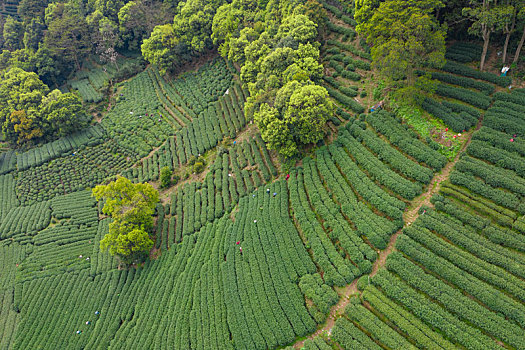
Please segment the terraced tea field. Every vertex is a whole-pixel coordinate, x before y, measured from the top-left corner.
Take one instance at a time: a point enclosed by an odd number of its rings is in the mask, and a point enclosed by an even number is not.
[[[525,349],[525,89],[506,89],[509,79],[477,71],[468,64],[477,51],[476,45],[452,45],[446,55],[450,59],[442,70],[429,72],[439,83],[435,94],[424,101],[425,125],[389,110],[369,111],[378,101],[365,83],[372,79],[371,56],[355,35],[354,19],[337,7],[325,3],[331,20],[322,54],[325,65],[324,85],[339,108],[329,123],[332,132],[327,140],[291,168],[284,168],[243,111],[249,92],[241,86],[237,70],[218,57],[198,69],[169,80],[152,66],[119,86],[117,102],[99,123],[79,133],[24,152],[8,151],[0,156],[0,349],[266,349],[270,348],[343,349]],[[187,175],[177,184],[163,191],[155,213],[154,246],[150,259],[143,265],[123,268],[98,246],[112,219],[105,217],[88,189],[123,175],[137,182],[148,181],[158,187],[160,169],[166,166]],[[193,174],[192,164],[198,159],[204,162],[200,173]],[[426,133],[429,124],[438,131]]]

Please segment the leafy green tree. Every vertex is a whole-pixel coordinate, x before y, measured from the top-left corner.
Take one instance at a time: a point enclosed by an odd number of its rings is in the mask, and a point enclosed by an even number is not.
[[[509,21],[510,23],[514,10],[514,6],[503,4],[499,4],[495,1],[487,0],[472,0],[471,3],[472,7],[463,8],[463,15],[471,19],[472,23],[471,27],[468,30],[470,34],[480,36],[484,43],[480,63],[480,70],[484,70],[486,55],[488,50],[491,34],[498,31],[502,30]]]
[[[151,249],[154,243],[151,239],[149,234],[144,230],[131,225],[122,224],[117,226],[113,222],[110,226],[110,231],[100,242],[101,250],[109,250],[110,254],[119,257],[120,261],[129,264],[135,261],[139,261],[144,258]]]
[[[294,90],[290,98],[287,110],[286,111],[284,117],[288,124],[292,126],[292,134],[297,143],[304,144],[314,143],[320,140],[324,134],[323,129],[329,117],[333,115],[335,107],[329,98],[325,88],[317,85],[305,85]]]
[[[3,28],[3,38],[4,42],[3,44],[4,48],[9,49],[7,50],[14,51],[19,49],[22,47],[24,32],[24,28],[21,22],[17,21],[10,16],[6,20]]]
[[[0,75],[0,121],[2,124],[2,130],[7,141],[19,145],[42,135],[41,124],[39,121],[39,112],[42,99],[46,96],[49,91],[48,87],[39,79],[37,73],[26,72],[19,68],[12,68]]]
[[[171,169],[167,166],[160,168],[160,174],[161,188],[167,188],[171,185],[172,181],[172,173]]]
[[[163,25],[173,21],[174,11],[171,4],[156,1],[152,2],[147,0],[136,0],[129,2],[125,5],[121,7],[118,13],[119,32],[121,40],[129,50],[135,50],[139,49],[143,39],[147,38],[157,25]]]
[[[24,22],[28,22],[32,20],[32,19],[43,20],[45,9],[50,1],[47,0],[21,0],[18,6],[17,11],[20,16],[24,21]]]
[[[355,9],[354,18],[357,22],[357,26],[356,28],[359,33],[365,30],[363,27],[372,17],[375,11],[381,4],[381,0],[355,0]]]
[[[158,66],[160,72],[164,74],[169,71],[173,71],[177,67],[184,62],[186,57],[190,56],[187,45],[181,43],[179,38],[176,37],[173,29],[173,25],[167,23],[166,25],[156,26],[148,39],[144,40],[141,48],[144,59]]]
[[[262,137],[270,149],[274,149],[286,157],[294,156],[300,146],[318,142],[324,135],[324,127],[329,117],[333,115],[335,108],[325,88],[314,84],[295,81],[291,81],[279,90],[275,99],[275,105],[272,107],[266,103],[261,104],[258,111],[254,115],[255,120],[261,132]]]
[[[362,15],[357,27],[360,33],[366,37],[367,41],[372,47],[371,51],[374,65],[379,69],[384,76],[392,80],[401,80],[406,78],[408,86],[414,86],[416,82],[415,70],[424,66],[439,67],[444,64],[445,42],[445,28],[438,23],[432,15],[433,10],[443,5],[439,0],[404,1],[396,0],[388,0],[380,3],[378,7],[370,13],[363,10],[369,8],[364,5],[361,9]],[[366,2],[372,9],[376,2]],[[361,22],[364,18],[367,22]]]
[[[279,40],[288,37],[294,40],[297,44],[302,43],[304,44],[313,41],[317,36],[317,24],[308,18],[308,16],[301,14],[293,14],[284,18],[282,23],[279,27],[276,37]]]
[[[317,25],[318,32],[320,28],[325,26],[327,19],[328,21],[328,16],[322,4],[315,0],[307,0],[304,6],[305,8],[304,14]]]
[[[71,93],[62,94],[59,90],[52,90],[42,101],[41,111],[43,118],[48,125],[49,130],[48,134],[53,134],[60,137],[70,134],[87,126],[89,122],[89,118],[82,104],[82,100],[78,95]]]
[[[146,7],[142,1],[130,1],[120,9],[118,13],[119,31],[122,39],[126,42],[129,50],[138,49],[143,37],[147,33],[151,32],[152,28],[148,32],[146,25],[151,22],[146,18]]]
[[[212,27],[212,32],[211,37],[215,45],[219,45],[219,51],[222,56],[227,56],[230,49],[229,47],[230,41],[233,35],[238,29],[243,18],[243,12],[239,9],[233,8],[233,4],[227,3],[218,8],[217,12],[213,18]]]
[[[0,69],[5,69],[18,68],[22,69],[26,71],[34,71],[34,63],[35,57],[29,50],[23,49],[18,50],[14,51],[3,50],[0,58]]]
[[[35,115],[27,115],[25,110],[18,110],[12,112],[4,123],[5,135],[6,140],[13,142],[16,141],[19,146],[43,135],[43,132]]]
[[[90,6],[93,11],[98,11],[104,16],[112,20],[116,20],[118,15],[119,10],[125,5],[125,1],[121,0],[97,0],[93,1],[88,1],[91,3]]]
[[[0,122],[2,126],[2,130],[6,140],[14,144],[20,145],[44,136],[50,139],[66,135],[87,126],[89,118],[85,111],[80,98],[76,95],[70,93],[62,94],[58,89],[50,92],[48,87],[41,81],[35,72],[27,72],[19,68],[12,68],[0,74]]]
[[[190,0],[180,3],[172,25],[164,25],[155,27],[150,37],[144,40],[142,47],[142,54],[146,60],[159,66],[163,72],[172,71],[182,63],[187,62],[196,55],[205,52],[213,47],[212,30],[213,18],[217,10],[222,4],[222,0],[209,1],[203,0]]]
[[[285,120],[281,119],[278,111],[274,108],[265,103],[260,106],[260,110],[254,114],[254,117],[260,131],[261,131],[261,135],[267,146],[270,149],[276,150],[285,157],[291,157],[297,154],[297,145],[289,134],[290,130]]]
[[[517,16],[520,21],[518,22],[523,26],[523,30],[521,38],[517,46],[513,60],[514,63],[517,63],[520,55],[521,50],[525,42],[525,6],[523,6]]]
[[[25,49],[34,52],[38,49],[40,43],[44,36],[45,25],[43,24],[41,19],[37,18],[33,18],[26,27],[23,38],[23,42]]]
[[[159,193],[149,183],[140,183],[134,184],[129,180],[119,175],[116,180],[106,185],[98,185],[92,191],[94,197],[98,200],[104,199],[105,203],[102,212],[107,215],[111,216],[113,220],[109,227],[109,232],[100,242],[100,246],[102,251],[109,249],[110,254],[117,256],[124,264],[129,264],[145,257],[153,246],[153,242],[149,235],[152,231],[153,227],[153,216],[156,204],[159,202]]]
[[[35,54],[34,57],[35,70],[44,83],[49,86],[60,86],[59,82],[64,78],[61,74],[61,68],[60,63],[53,59],[52,51],[44,45],[40,45],[39,48]]]
[[[69,12],[64,10],[62,14],[51,21],[48,25],[48,29],[45,35],[44,42],[45,46],[51,53],[54,59],[60,62],[67,67],[75,66],[79,71],[81,67],[80,63],[90,52],[92,47],[91,38],[85,18],[79,16],[73,11]]]

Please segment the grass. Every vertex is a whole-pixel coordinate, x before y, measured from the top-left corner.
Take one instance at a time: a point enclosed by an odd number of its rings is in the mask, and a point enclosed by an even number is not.
[[[449,161],[452,161],[457,155],[468,138],[462,134],[460,136],[451,131],[445,131],[447,127],[441,120],[434,118],[417,108],[406,106],[401,106],[397,111],[404,121],[409,125],[424,139],[429,138],[433,138],[432,131],[436,130],[444,133],[445,137],[441,144],[439,152],[446,156]],[[442,143],[447,143],[451,145],[448,146]]]

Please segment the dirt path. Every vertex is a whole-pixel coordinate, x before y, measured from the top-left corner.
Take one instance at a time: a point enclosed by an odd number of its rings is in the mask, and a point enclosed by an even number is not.
[[[161,204],[166,204],[169,200],[171,194],[176,192],[178,188],[179,188],[190,182],[202,182],[210,170],[210,166],[214,164],[215,160],[215,155],[212,153],[223,144],[224,138],[218,145],[211,149],[206,151],[205,154],[213,154],[210,158],[206,159],[206,167],[200,174],[191,174],[188,179],[181,179],[177,184],[173,185],[166,189],[160,191]],[[231,140],[231,142],[235,141],[239,144],[243,141],[247,140],[255,135],[257,131],[255,124],[247,124],[245,128],[241,132],[237,133],[236,138]],[[187,163],[185,165],[178,167],[178,173],[183,174],[189,171],[191,167]],[[162,145],[156,148],[141,161],[143,161],[153,156],[156,151],[162,147]],[[155,181],[149,181],[155,188],[159,189],[159,180]]]
[[[348,304],[350,300],[349,297],[354,294],[358,293],[357,287],[357,283],[358,279],[355,279],[352,283],[340,289],[338,293],[341,297],[340,301],[335,305],[331,309],[326,321],[322,327],[312,334],[305,339],[296,342],[293,346],[295,349],[299,349],[303,346],[306,339],[312,339],[318,336],[324,332],[326,332],[330,335],[335,322],[339,315],[343,313],[345,308]]]
[[[374,276],[380,268],[384,266],[388,255],[394,251],[395,242],[401,233],[403,229],[413,223],[417,218],[419,209],[424,205],[428,206],[432,206],[430,202],[430,198],[439,191],[441,183],[448,178],[459,158],[471,141],[473,133],[481,127],[481,119],[476,128],[468,133],[468,139],[465,143],[452,162],[447,163],[445,167],[438,173],[434,177],[430,183],[426,192],[412,200],[410,205],[403,215],[404,223],[404,227],[391,236],[388,246],[384,250],[380,251],[378,258],[374,263],[370,276]],[[339,291],[341,298],[337,304],[333,306],[327,319],[324,325],[306,339],[312,339],[325,332],[330,335],[332,329],[338,316],[339,316],[349,302],[349,297],[354,294],[358,293],[357,286],[357,279]],[[303,346],[305,339],[297,342],[292,346],[296,349],[300,349]]]
[[[461,155],[469,144],[470,144],[473,133],[481,127],[481,120],[473,131],[472,129],[468,134],[468,139],[465,143],[452,162],[447,163],[441,171],[435,175],[428,187],[427,191],[419,196],[412,200],[410,205],[403,215],[404,223],[404,227],[394,234],[391,238],[387,248],[381,251],[378,258],[374,263],[370,276],[374,276],[380,268],[384,265],[389,254],[393,252],[395,243],[404,228],[412,224],[417,218],[418,212],[422,206],[432,207],[430,200],[434,194],[438,193],[442,182],[448,179],[450,174]]]

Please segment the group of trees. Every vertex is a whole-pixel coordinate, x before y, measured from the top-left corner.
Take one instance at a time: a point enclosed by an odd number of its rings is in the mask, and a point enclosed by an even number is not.
[[[63,0],[59,1],[39,0],[21,0],[18,9],[18,18],[8,17],[0,21],[0,70],[12,67],[18,67],[28,71],[37,73],[45,84],[56,87],[62,84],[74,70],[79,70],[84,59],[91,53],[114,53],[118,50],[138,50],[144,37],[148,36],[156,25],[170,21],[174,13],[172,0],[137,0],[133,1],[119,0]]]
[[[323,75],[323,67],[319,62],[318,26],[324,24],[313,21],[324,17],[308,16],[325,12],[322,7],[314,0],[303,5],[289,4],[278,8],[269,3],[263,12],[265,20],[262,31],[260,22],[246,21],[242,29],[228,33],[223,38],[221,54],[225,55],[228,47],[227,58],[241,66],[241,79],[248,85],[250,96],[245,106],[245,111],[249,116],[253,115],[262,136],[269,148],[277,150],[281,155],[289,157],[297,154],[301,146],[319,141],[325,134],[325,122],[334,114],[334,107],[325,88],[317,84]],[[229,6],[232,13],[236,13],[235,1]],[[214,31],[214,39],[221,36]]]
[[[57,87],[75,70],[80,69],[83,61],[89,54],[96,53],[102,61],[115,61],[119,50],[141,50],[143,57],[158,66],[162,73],[173,73],[181,66],[215,49],[224,57],[237,64],[241,70],[241,78],[248,87],[251,95],[245,107],[249,117],[253,117],[269,147],[286,156],[296,155],[300,146],[320,140],[324,134],[324,123],[332,115],[334,107],[326,91],[318,83],[323,74],[323,68],[319,61],[320,40],[327,15],[318,0],[231,0],[189,0],[182,2],[171,0],[20,0],[17,18],[8,17],[0,19],[0,71],[16,67],[28,72],[35,72],[45,85]],[[525,0],[356,0],[349,2],[340,2],[340,6],[354,15],[359,33],[370,45],[374,64],[383,77],[390,80],[404,96],[417,96],[418,89],[432,89],[428,76],[417,76],[416,70],[427,67],[440,67],[445,63],[445,36],[476,35],[484,41],[484,48],[479,67],[484,69],[487,50],[491,39],[501,38],[503,43],[503,63],[507,62],[511,48],[515,48],[513,59],[517,63],[525,38]],[[22,142],[40,137],[47,132],[34,127],[35,107],[10,109],[3,117],[2,124],[17,123]],[[62,99],[74,97],[66,94]],[[59,95],[52,93],[53,100]]]
[[[129,264],[141,260],[147,255],[153,246],[153,242],[150,236],[154,226],[153,217],[156,205],[159,201],[159,192],[147,183],[140,183],[134,184],[128,179],[118,176],[116,180],[111,182],[107,185],[98,185],[93,190],[93,196],[98,200],[104,202],[103,213],[111,217],[112,221],[109,225],[109,231],[100,242],[100,247],[102,251],[109,250],[110,254],[118,257],[122,263]]]
[[[509,43],[511,36],[516,30],[517,24],[523,25],[523,32],[515,53],[513,63],[518,61],[521,49],[525,40],[525,25],[522,24],[525,20],[525,1],[521,0],[474,0],[470,2],[469,6],[462,9],[462,14],[468,18],[472,23],[468,30],[469,33],[480,37],[483,41],[483,50],[480,62],[480,69],[484,70],[486,56],[492,34],[497,34],[504,35],[505,39],[502,54],[503,63],[507,63],[508,49]]]
[[[417,78],[415,73],[416,69],[427,66],[439,68],[445,64],[445,44],[446,28],[438,22],[433,15],[434,11],[442,5],[441,0],[411,0],[407,1],[393,0],[380,1],[374,0],[357,0],[355,18],[358,24],[356,30],[367,39],[367,43],[371,45],[371,51],[373,62],[383,76],[395,81],[405,80],[407,86],[400,90],[399,94],[405,92],[404,96],[416,96],[413,90],[416,85],[424,86],[425,76]]]
[[[33,143],[40,138],[51,139],[67,135],[88,125],[89,119],[79,97],[71,93],[62,93],[56,89],[51,91],[39,78],[37,74],[32,72],[27,72],[19,68],[13,68],[0,73],[0,123],[5,140],[17,146]]]
[[[249,119],[253,116],[268,147],[277,150],[284,156],[294,156],[301,145],[318,142],[323,136],[326,121],[333,113],[334,107],[328,96],[326,89],[316,84],[323,76],[323,67],[319,62],[319,26],[323,24],[326,17],[324,9],[316,0],[300,1],[275,1],[263,2],[235,0],[231,2],[219,1],[204,2],[200,0],[189,0],[179,7],[173,23],[156,27],[150,38],[144,40],[142,47],[143,56],[166,72],[172,71],[195,56],[217,47],[220,54],[241,67],[241,79],[249,87],[250,95],[244,109]]]
[[[503,64],[507,64],[509,47],[512,35],[518,30],[523,30],[514,55],[514,62],[518,61],[521,49],[525,40],[525,0],[410,0],[406,1],[396,0],[355,0],[355,18],[357,25],[357,31],[364,37],[370,46],[374,65],[391,84],[400,87],[397,91],[399,97],[406,101],[418,102],[412,99],[419,96],[418,92],[422,90],[432,90],[433,86],[428,76],[416,76],[415,71],[424,67],[439,68],[445,64],[445,39],[448,31],[456,35],[459,29],[483,40],[483,49],[480,59],[480,70],[484,69],[491,36],[497,34],[504,42],[501,56]]]

